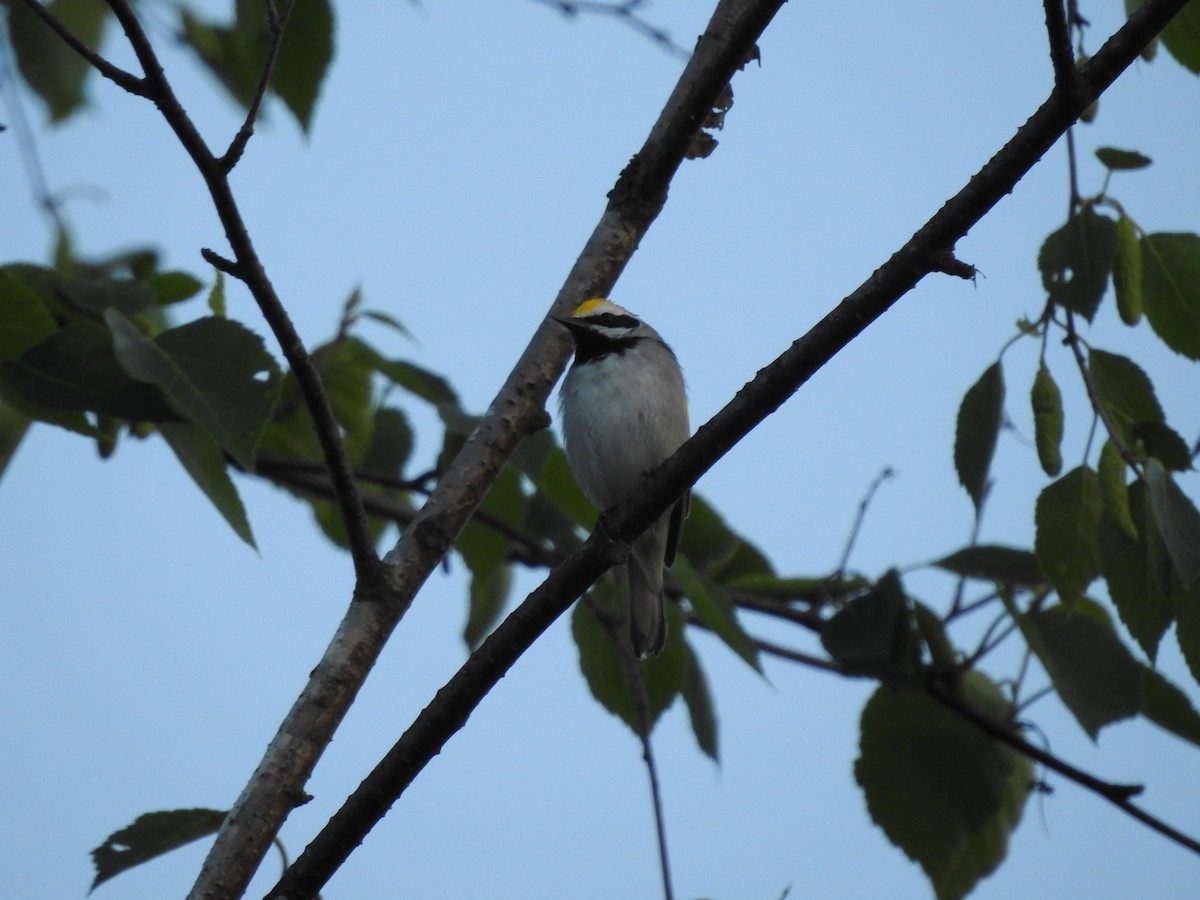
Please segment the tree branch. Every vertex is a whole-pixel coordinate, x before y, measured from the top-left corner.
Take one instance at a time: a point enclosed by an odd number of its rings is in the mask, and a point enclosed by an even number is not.
[[[295,0],[286,0],[282,12],[277,12],[273,3],[268,3],[267,17],[270,40],[259,80],[244,122],[224,154],[216,162],[223,173],[227,174],[236,166],[254,132],[254,126],[273,72],[286,27],[295,4]]]
[[[1200,842],[1163,822],[1132,803],[1131,798],[1144,791],[1141,785],[1119,784],[1102,780],[1070,764],[1024,739],[1010,727],[978,712],[935,681],[925,684],[924,693],[975,726],[992,738],[1086,789],[1104,798],[1150,828],[1193,852],[1200,853]],[[835,661],[809,655],[762,640],[754,640],[755,645],[763,652],[784,659],[845,677],[859,677],[861,673]]]
[[[474,708],[540,634],[611,565],[623,559],[628,545],[740,439],[787,400],[806,380],[941,262],[957,241],[1014,187],[1095,98],[1135,59],[1143,47],[1169,22],[1188,0],[1148,0],[1080,71],[1080,89],[1068,95],[1056,91],[981,170],[872,276],[784,354],[762,370],[736,397],[647,479],[646,487],[635,502],[604,515],[588,542],[549,574],[547,580],[510,614],[446,684],[281,879],[269,896],[276,899],[313,896],[446,742],[467,721]],[[611,207],[638,197],[654,196],[675,168],[666,155],[647,157],[640,154],[629,164],[611,195]],[[721,3],[667,109],[674,109],[679,94],[693,91],[693,80],[704,75],[718,91],[724,84],[704,69],[708,51],[732,43],[722,15],[743,14],[738,2]],[[745,3],[756,30],[767,27],[777,5]],[[413,527],[394,553],[396,559],[418,550]],[[687,142],[700,120],[698,114],[690,131],[663,133],[663,142]],[[407,566],[392,570],[397,591],[412,577]],[[648,146],[668,127],[666,114],[653,129]],[[583,295],[561,295],[555,309],[562,309]],[[461,463],[479,437],[478,432],[456,462]],[[447,539],[439,528],[435,545]],[[503,409],[504,393],[492,408]]]
[[[221,163],[215,157],[173,91],[145,32],[127,0],[107,0],[135,53],[144,72],[145,95],[154,102],[203,177],[234,254],[233,265],[209,250],[204,257],[246,284],[263,314],[292,370],[307,407],[329,472],[360,584],[372,579],[378,566],[378,559],[342,439],[319,373],[267,275],[251,239]]]
[[[91,48],[79,38],[59,19],[38,0],[25,0],[26,5],[53,30],[58,37],[90,65],[106,78],[128,92],[139,96],[150,97],[145,79],[141,79],[111,63]]]
[[[1069,91],[1074,88],[1076,81],[1076,71],[1071,46],[1069,29],[1063,0],[1043,0],[1050,55],[1055,75],[1056,87],[1063,91]]]
[[[341,720],[394,628],[524,437],[545,423],[544,404],[569,355],[570,343],[560,326],[547,319],[533,337],[489,409],[420,512],[387,558],[383,578],[360,588],[333,639],[225,821],[190,895],[194,900],[240,896]],[[607,295],[665,201],[667,187],[706,115],[784,0],[722,0],[646,142],[618,178],[605,211],[549,311],[563,316],[586,298]],[[497,651],[501,639],[490,639],[468,660],[483,677],[450,704],[462,707],[462,721],[441,720],[434,728],[423,723],[415,730],[424,746],[449,736],[466,718],[482,685],[512,664],[508,654],[525,649],[511,644]],[[620,553],[611,544],[593,538],[593,569],[567,579],[552,574],[548,582],[570,598],[578,597]],[[520,615],[510,627],[531,640],[558,615],[545,603],[531,621]]]

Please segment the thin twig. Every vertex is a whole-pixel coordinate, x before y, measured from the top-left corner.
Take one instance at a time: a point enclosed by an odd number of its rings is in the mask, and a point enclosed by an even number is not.
[[[582,598],[605,630],[618,655],[627,689],[633,699],[638,722],[637,732],[642,748],[643,759],[648,775],[656,833],[664,900],[673,900],[674,894],[668,852],[665,818],[656,762],[650,737],[653,721],[649,700],[646,689],[643,666],[637,660],[628,641],[624,636],[622,627],[625,623],[599,604],[590,592]]]
[[[852,551],[865,520],[866,515],[873,497],[883,483],[896,475],[892,467],[885,467],[874,479],[859,504],[855,519],[845,545],[841,559],[834,575],[835,579],[839,579],[844,575]]]
[[[38,0],[25,0],[26,4],[51,28],[60,39],[102,75],[128,92],[145,97],[149,97],[146,79],[139,78],[111,63],[91,48],[79,38],[59,19]]]
[[[281,13],[277,11],[273,3],[268,4],[268,26],[270,37],[266,56],[254,94],[248,108],[245,120],[226,151],[216,162],[223,173],[227,174],[236,166],[254,132],[254,127],[271,78],[286,28],[296,0],[286,0]]]
[[[1063,340],[1071,349],[1092,406],[1122,458],[1140,479],[1141,475],[1140,462],[1127,446],[1108,408],[1091,372],[1080,346],[1082,342],[1075,328],[1073,311],[1067,310],[1066,330],[1068,336]]]
[[[642,4],[639,0],[622,0],[622,2],[600,2],[600,0],[535,0],[541,4],[555,8],[570,18],[581,13],[609,15],[619,20],[635,31],[657,43],[676,56],[686,60],[691,54],[683,47],[675,43],[668,32],[651,24],[636,12]]]
[[[931,681],[925,686],[924,693],[975,726],[994,739],[1084,788],[1104,798],[1153,830],[1186,848],[1200,855],[1200,842],[1171,826],[1132,803],[1131,798],[1143,792],[1142,785],[1120,784],[1104,781],[1072,765],[1023,739],[1007,725],[980,713],[951,693],[937,681]],[[786,648],[756,638],[753,643],[764,653],[824,671],[848,677],[860,675],[852,669],[839,663]]]

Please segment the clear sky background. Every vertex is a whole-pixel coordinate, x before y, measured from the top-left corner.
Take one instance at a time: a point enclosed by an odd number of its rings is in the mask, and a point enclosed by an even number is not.
[[[448,373],[470,410],[484,410],[545,312],[597,219],[619,170],[641,145],[683,64],[619,23],[592,15],[570,20],[531,0],[463,3],[339,3],[337,57],[307,140],[276,104],[232,178],[252,233],[275,284],[310,346],[331,337],[343,300],[356,285],[416,334],[416,344],[379,329],[365,334],[388,352]],[[35,426],[0,484],[0,687],[6,722],[0,877],[10,898],[80,898],[93,878],[88,851],[145,810],[230,806],[327,643],[353,588],[349,559],[324,541],[302,505],[267,484],[239,478],[261,552],[240,543],[158,440],[124,443],[109,462],[77,435]],[[864,279],[982,165],[1044,99],[1052,79],[1040,3],[860,2],[786,4],[761,43],[763,60],[735,78],[735,103],[713,157],[684,164],[661,214],[613,294],[666,335],[687,370],[694,422],[705,422],[756,372]],[[973,510],[953,471],[951,448],[957,402],[1027,315],[1035,318],[1045,300],[1034,261],[1042,239],[1063,222],[1069,204],[1065,148],[1060,144],[957,248],[980,279],[928,278],[706,476],[698,488],[786,574],[822,574],[837,566],[859,499],[884,466],[899,472],[876,496],[850,565],[873,576],[899,565],[913,594],[944,608],[954,583],[918,567],[967,543]],[[635,738],[589,698],[565,621],[559,621],[511,672],[328,886],[326,898],[656,898],[659,880],[645,770]],[[871,824],[852,775],[859,712],[872,686],[768,660],[763,680],[715,640],[695,635],[722,719],[720,768],[697,751],[682,708],[668,711],[655,733],[679,898],[839,898],[930,896],[925,876]],[[97,80],[90,110],[54,130],[27,97],[49,185],[65,195],[80,253],[100,256],[151,240],[172,266],[206,274],[198,247],[225,245],[202,182],[152,106]],[[1075,785],[1053,777],[1054,795],[1030,800],[1007,861],[975,897],[1194,898],[1199,861]],[[307,787],[316,798],[289,818],[281,836],[294,856],[464,659],[465,580],[460,564],[431,576]],[[1098,191],[1104,174],[1090,151],[1101,144],[1137,149],[1155,159],[1149,171],[1118,176],[1111,190],[1147,230],[1200,230],[1200,83],[1163,54],[1130,70],[1102,100],[1097,124],[1077,129],[1083,192]],[[1145,807],[1191,834],[1200,832],[1200,751],[1140,720],[1107,728],[1095,746],[1053,698],[1030,710],[1053,752],[1108,780],[1146,783]],[[1036,464],[1027,401],[1038,345],[1028,340],[1005,354],[1011,429],[1001,436],[983,541],[1030,546],[1033,499],[1047,481]],[[1174,427],[1196,440],[1197,367],[1161,349],[1145,325],[1130,331],[1107,302],[1087,339],[1144,362]],[[11,131],[0,135],[0,247],[4,259],[46,260],[52,231],[35,207]],[[222,145],[241,122],[239,110],[171,44],[168,6],[142,3],[175,85],[207,137]],[[95,896],[141,900],[183,896],[208,848],[208,840],[104,884]],[[1052,346],[1050,361],[1068,400],[1066,466],[1080,461],[1090,424],[1066,349]],[[645,14],[689,48],[706,23],[708,4],[659,0]],[[1119,0],[1085,0],[1092,51],[1120,22]],[[1159,665],[1200,702],[1168,633]],[[229,313],[266,334],[248,294],[231,286]],[[271,856],[249,892],[261,896],[280,872]],[[114,32],[107,52],[124,65],[134,64]],[[988,671],[1009,675],[1016,659],[999,654]],[[438,450],[428,431],[413,471]],[[747,616],[755,634],[779,633]]]

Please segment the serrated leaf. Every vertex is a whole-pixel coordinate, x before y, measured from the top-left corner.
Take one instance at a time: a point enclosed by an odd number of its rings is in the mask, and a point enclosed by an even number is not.
[[[306,133],[310,130],[314,108],[334,52],[334,23],[333,10],[328,0],[307,0],[294,5],[279,52],[270,85],[274,93],[280,97]]]
[[[986,492],[990,468],[1003,418],[1005,392],[1002,366],[998,361],[987,368],[979,379],[965,394],[958,412],[954,454],[955,467],[960,482],[970,495],[977,510],[981,507]]]
[[[1016,587],[1035,588],[1045,584],[1047,580],[1039,566],[1035,554],[1030,551],[996,545],[974,545],[955,552],[933,563],[938,567],[962,576]]]
[[[1039,657],[1061,699],[1094,741],[1103,726],[1137,715],[1142,707],[1142,680],[1140,666],[1116,635],[1111,623],[1091,613],[1086,604],[1080,602],[1078,611],[1072,612],[1060,606],[1027,614],[1025,618],[1039,637],[1029,645]]]
[[[227,815],[224,811],[198,808],[154,812],[141,815],[129,826],[113,833],[91,853],[96,872],[92,890],[109,879],[127,870],[199,839],[216,833]]]
[[[1035,555],[1040,568],[1068,605],[1082,597],[1083,592],[1099,573],[1098,527],[1102,508],[1097,475],[1090,468],[1078,467],[1043,489],[1036,503],[1035,516]]]
[[[463,632],[463,640],[472,652],[480,645],[498,622],[510,595],[513,580],[511,566],[499,565],[487,572],[472,576],[470,584],[468,615]]]
[[[462,531],[457,542],[457,547],[472,574],[468,617],[463,638],[473,650],[491,630],[498,619],[511,587],[511,575],[500,573],[508,568],[507,558],[512,546],[511,538],[486,523],[477,515]],[[512,469],[506,469],[496,480],[479,509],[491,517],[517,528],[524,519],[528,502],[520,487],[520,478]]]
[[[702,622],[733,651],[761,675],[762,669],[757,648],[740,623],[735,608],[720,586],[709,581],[694,568],[685,556],[678,555],[671,570],[671,575],[689,602],[695,615]]]
[[[836,660],[846,664],[863,673],[885,678],[912,674],[918,661],[919,646],[907,596],[896,571],[891,569],[866,595],[850,601],[823,625],[820,636],[823,647]]]
[[[714,702],[706,677],[697,655],[692,647],[685,642],[688,662],[682,696],[687,707],[691,727],[699,747],[708,757],[719,764],[719,731]]]
[[[1034,778],[1029,762],[931,698],[912,690],[881,687],[874,693],[862,712],[859,756],[854,765],[855,779],[863,790],[870,815],[891,841],[924,869],[939,900],[958,900],[998,867],[1006,855],[1009,837],[1019,822]],[[999,690],[978,671],[969,671],[961,681],[965,701],[1000,722],[1007,712]]]
[[[1173,350],[1192,359],[1200,359],[1200,236],[1189,233],[1158,233],[1144,236],[1141,241],[1143,303],[1146,317],[1156,334]]]
[[[1135,226],[1128,216],[1122,214],[1118,220],[1116,231],[1116,247],[1113,269],[1113,283],[1116,302],[1120,317],[1125,324],[1131,326],[1137,325],[1143,314],[1141,245],[1138,240]]]
[[[1095,149],[1095,155],[1104,166],[1111,170],[1135,170],[1147,167],[1153,160],[1137,151],[1104,146]]]
[[[1115,444],[1109,439],[1103,446],[1098,463],[1098,477],[1104,512],[1128,539],[1137,541],[1139,536],[1138,530],[1131,513],[1127,486],[1125,480],[1126,464]]]
[[[1184,599],[1178,606],[1176,621],[1176,640],[1194,681],[1200,684],[1200,580],[1188,590]]]
[[[18,358],[27,350],[54,334],[58,326],[50,312],[45,307],[38,292],[28,285],[13,271],[0,268],[0,361]]]
[[[641,662],[635,662],[630,648],[619,649],[614,641],[628,639],[624,592],[614,588],[615,579],[605,579],[596,585],[590,594],[599,605],[599,612],[585,599],[576,604],[571,618],[571,630],[579,655],[580,669],[594,698],[607,710],[621,719],[636,735],[641,733],[636,700],[631,692],[629,664],[635,665],[642,674],[648,703],[651,728],[683,689],[687,674],[688,660],[686,643],[682,637],[682,614],[673,604],[667,604],[668,638],[662,653]]]
[[[594,527],[597,516],[597,512],[579,488],[570,471],[564,452],[560,449],[556,449],[545,460],[537,482],[538,490],[572,521],[590,531]]]
[[[280,377],[274,361],[266,351],[260,338],[232,320],[210,316],[162,333],[152,342],[118,310],[108,309],[104,318],[112,331],[114,349],[122,367],[133,377],[159,388],[173,409],[181,416],[200,427],[247,470],[253,471],[255,449],[278,398]]]
[[[1031,401],[1035,430],[1035,442],[1040,464],[1047,475],[1054,477],[1060,473],[1062,465],[1061,443],[1064,429],[1064,417],[1061,393],[1047,367],[1043,363],[1039,368],[1031,390]]]
[[[45,104],[52,122],[60,123],[85,105],[84,84],[90,70],[89,64],[46,26],[25,3],[7,3],[8,37],[12,44],[21,76]],[[110,13],[108,5],[100,0],[51,0],[46,6],[48,11],[66,26],[75,36],[94,49],[99,48]]]
[[[77,321],[69,324],[23,354],[19,359],[0,362],[0,380],[32,407],[22,410],[31,416],[38,417],[37,409],[73,413],[86,410],[137,421],[168,421],[178,418],[158,389],[131,378],[118,363],[109,331],[94,321]]]
[[[1064,226],[1047,237],[1039,253],[1038,262],[1043,284],[1054,303],[1083,316],[1090,322],[1093,318],[1107,286],[1116,246],[1116,223],[1111,219],[1086,208],[1068,220]]]
[[[1122,431],[1121,437],[1127,442],[1131,441],[1133,425],[1144,422],[1164,422],[1164,414],[1148,376],[1136,363],[1126,357],[1092,348],[1088,355],[1088,368],[1097,389],[1111,417]]]
[[[1149,497],[1154,519],[1177,573],[1185,586],[1190,587],[1200,576],[1200,514],[1193,503],[1182,491],[1157,460],[1151,459],[1145,468],[1145,475],[1149,489]]]
[[[1159,672],[1142,665],[1142,714],[1148,719],[1168,731],[1200,747],[1200,716],[1186,694]]]
[[[245,509],[231,478],[221,449],[204,431],[194,425],[183,423],[164,423],[159,426],[159,431],[189,475],[200,488],[239,537],[253,548],[257,549]]]
[[[1155,658],[1161,638],[1175,617],[1176,608],[1182,598],[1183,588],[1174,572],[1170,559],[1158,536],[1148,505],[1145,488],[1138,480],[1128,488],[1130,509],[1136,511],[1138,538],[1131,539],[1108,511],[1102,516],[1099,537],[1101,569],[1107,583],[1112,602],[1126,627],[1152,662]]]

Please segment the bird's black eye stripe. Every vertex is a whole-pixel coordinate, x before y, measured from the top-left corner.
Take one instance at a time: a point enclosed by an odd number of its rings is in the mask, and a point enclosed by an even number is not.
[[[633,328],[639,326],[640,322],[635,316],[612,313],[605,313],[581,320],[590,325],[596,325],[608,327],[627,328]]]

